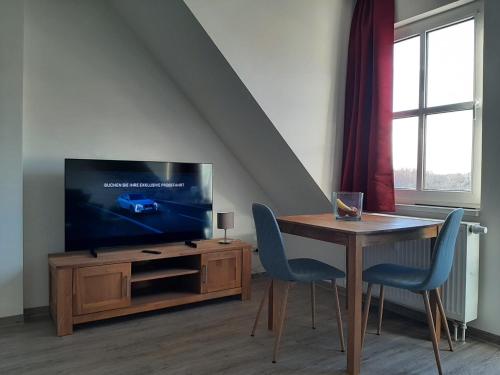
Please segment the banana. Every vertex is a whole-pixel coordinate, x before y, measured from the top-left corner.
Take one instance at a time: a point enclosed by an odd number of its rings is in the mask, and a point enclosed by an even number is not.
[[[337,204],[337,207],[342,210],[346,212],[347,213],[355,213],[356,211],[357,210],[352,210],[354,209],[346,205],[343,201],[338,198],[336,200]]]

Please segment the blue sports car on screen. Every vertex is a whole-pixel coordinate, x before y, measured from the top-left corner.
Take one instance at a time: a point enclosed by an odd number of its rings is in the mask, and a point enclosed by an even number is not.
[[[131,213],[136,213],[157,212],[159,209],[159,204],[153,200],[146,197],[142,194],[136,193],[126,193],[119,196],[116,201],[119,207],[123,209],[127,210]]]

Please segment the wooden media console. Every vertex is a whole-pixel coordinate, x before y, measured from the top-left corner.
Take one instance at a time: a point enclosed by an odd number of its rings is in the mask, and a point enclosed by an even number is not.
[[[238,240],[234,241],[230,244],[219,244],[217,240],[198,241],[198,248],[192,248],[185,245],[155,245],[126,248],[100,253],[96,259],[87,252],[49,254],[50,284],[50,310],[57,327],[57,336],[72,335],[74,325],[94,321],[160,309],[233,295],[241,295],[242,300],[250,299],[251,285],[251,245]],[[143,253],[143,250],[155,250],[160,254]]]

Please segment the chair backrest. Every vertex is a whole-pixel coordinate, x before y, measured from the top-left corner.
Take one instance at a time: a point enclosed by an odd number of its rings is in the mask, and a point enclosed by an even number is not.
[[[262,204],[254,203],[252,207],[253,214],[256,230],[258,246],[258,252],[260,260],[264,268],[271,278],[283,280],[293,280],[292,273],[288,263],[281,233],[277,222],[275,216],[270,208]]]
[[[456,241],[459,232],[460,224],[464,214],[464,210],[460,208],[452,211],[447,217],[440,231],[435,243],[434,254],[429,275],[424,283],[426,290],[432,290],[438,288],[445,283],[449,276],[453,263]]]

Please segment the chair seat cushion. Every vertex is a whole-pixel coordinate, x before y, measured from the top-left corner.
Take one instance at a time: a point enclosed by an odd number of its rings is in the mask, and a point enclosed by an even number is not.
[[[342,271],[332,266],[317,260],[305,258],[298,258],[296,259],[292,259],[288,261],[294,277],[295,281],[306,282],[311,282],[325,280],[332,280],[345,277],[345,273]]]
[[[363,281],[375,284],[382,284],[388,286],[415,291],[423,290],[424,282],[428,278],[429,271],[425,269],[412,268],[394,264],[381,264],[368,268],[363,273]]]

